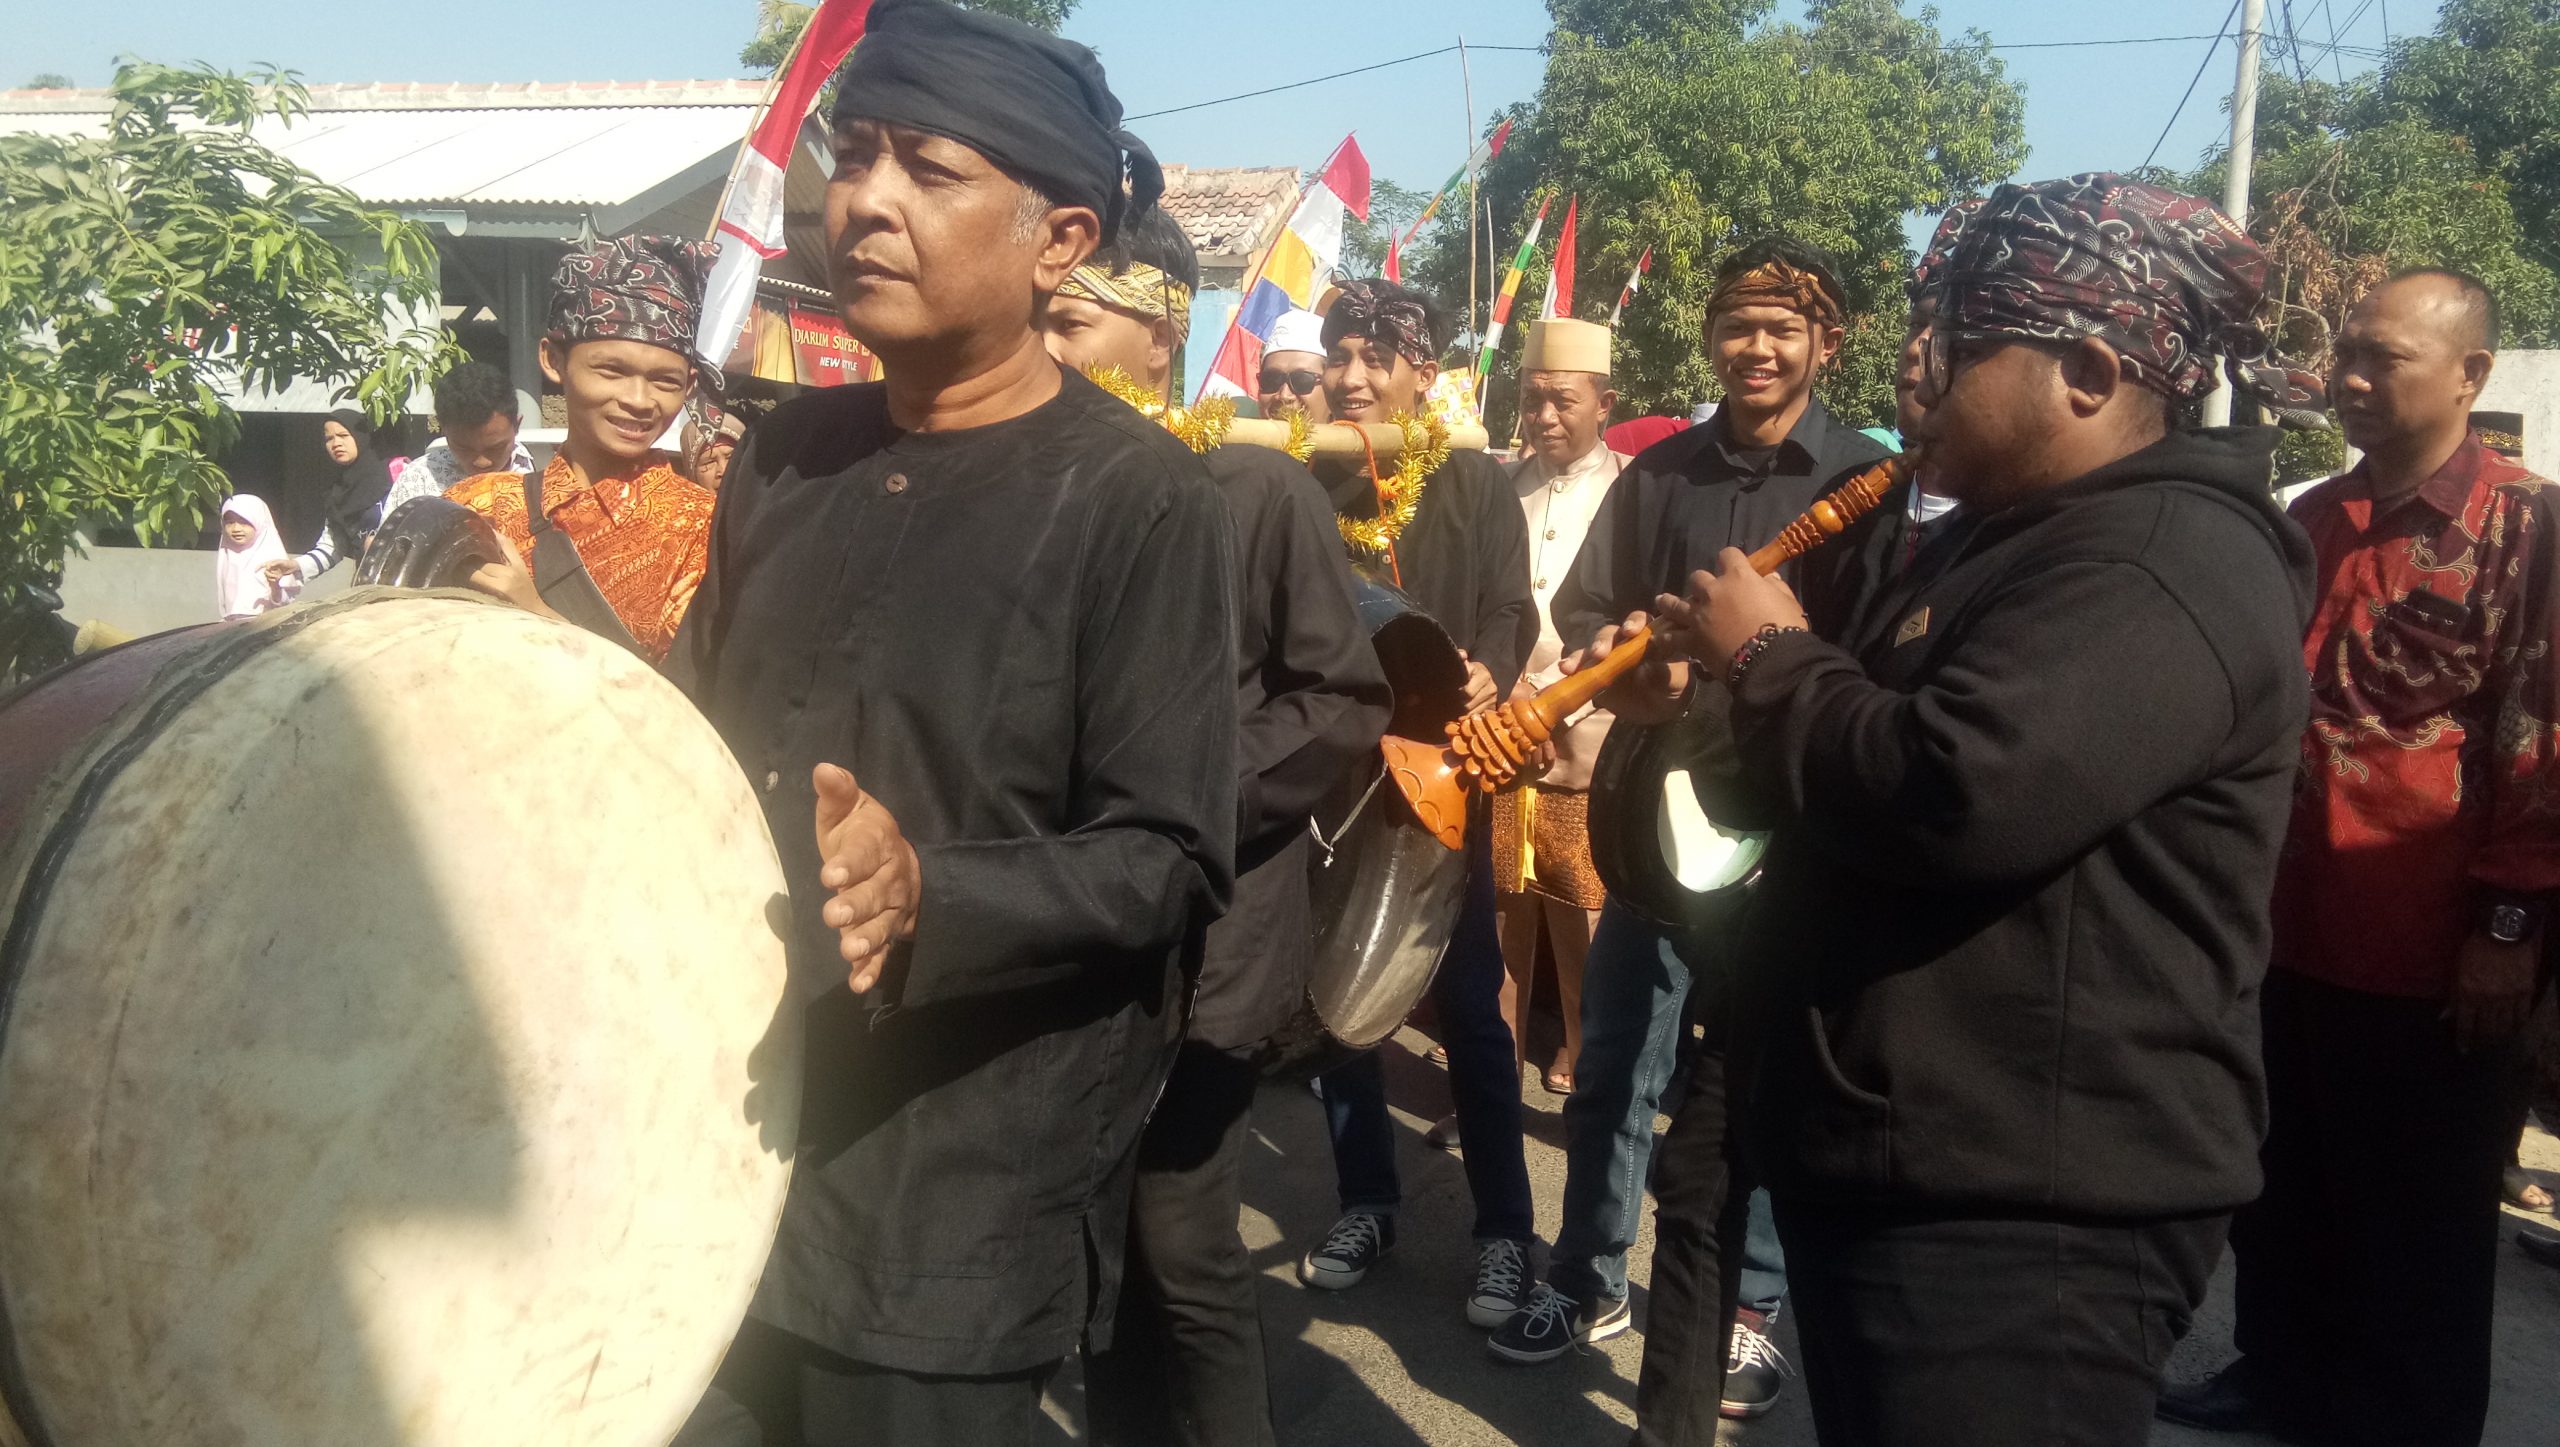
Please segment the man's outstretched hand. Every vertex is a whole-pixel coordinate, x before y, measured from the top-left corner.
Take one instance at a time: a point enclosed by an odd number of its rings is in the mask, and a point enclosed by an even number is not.
[[[877,984],[891,944],[914,938],[916,912],[920,897],[920,869],[916,854],[883,804],[862,790],[849,770],[824,762],[814,768],[816,842],[821,863],[819,884],[833,895],[822,908],[824,923],[838,931],[840,952],[849,969],[849,985],[858,994]]]

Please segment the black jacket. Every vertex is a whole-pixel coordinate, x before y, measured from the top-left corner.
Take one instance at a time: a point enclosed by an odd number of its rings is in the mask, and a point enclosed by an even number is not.
[[[1473,659],[1487,667],[1499,695],[1507,697],[1538,637],[1525,521],[1508,477],[1499,464],[1481,452],[1455,451],[1425,485],[1414,516],[1395,546],[1393,561],[1355,556],[1353,566],[1408,593]],[[1375,484],[1362,472],[1337,465],[1319,465],[1315,471],[1336,513],[1357,519],[1376,516]]]
[[[1349,773],[1373,767],[1392,702],[1387,682],[1351,599],[1352,578],[1326,497],[1306,469],[1280,451],[1232,445],[1207,454],[1205,460],[1234,520],[1237,547],[1239,810],[1235,882],[1230,910],[1209,931],[1187,1035],[1215,1049],[1239,1049],[1264,1039],[1282,1024],[1304,994],[1314,934],[1309,886],[1311,811]]]
[[[1746,673],[1733,709],[1743,766],[1783,819],[1742,930],[1743,1050],[1753,1071],[1748,1131],[1773,1188],[1831,1200],[2124,1219],[2229,1209],[2255,1197],[2265,1114],[2256,1004],[2270,944],[2268,902],[2308,700],[2299,646],[2312,582],[2309,544],[2267,497],[2272,430],[2184,432],[2025,504],[1955,523],[1870,607],[1845,648],[1786,634]]]

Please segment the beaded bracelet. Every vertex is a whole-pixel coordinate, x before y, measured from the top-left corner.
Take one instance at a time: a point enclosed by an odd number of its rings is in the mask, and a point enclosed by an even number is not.
[[[1772,623],[1764,625],[1737,649],[1729,666],[1726,681],[1728,689],[1738,689],[1746,671],[1777,638],[1786,633],[1803,633],[1805,629],[1799,626],[1784,626]]]

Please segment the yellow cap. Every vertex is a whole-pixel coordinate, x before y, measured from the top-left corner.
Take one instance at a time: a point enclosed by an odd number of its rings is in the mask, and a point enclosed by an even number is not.
[[[1521,365],[1523,371],[1564,371],[1590,373],[1605,377],[1611,374],[1611,330],[1604,325],[1572,319],[1558,318],[1536,320],[1529,330]]]

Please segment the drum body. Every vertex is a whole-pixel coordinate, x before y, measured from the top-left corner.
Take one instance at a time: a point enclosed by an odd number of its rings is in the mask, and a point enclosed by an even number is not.
[[[1719,821],[1713,801],[1733,784],[1737,768],[1728,716],[1729,696],[1718,682],[1702,681],[1690,713],[1677,721],[1649,728],[1632,728],[1622,719],[1613,727],[1594,766],[1587,816],[1593,863],[1610,898],[1658,926],[1678,929],[1702,924],[1737,903],[1759,873],[1768,835]]]
[[[1315,938],[1308,987],[1292,1020],[1266,1043],[1259,1056],[1266,1075],[1290,1079],[1320,1073],[1381,1042],[1400,1025],[1427,989],[1452,932],[1465,887],[1465,855],[1441,845],[1384,777],[1382,759],[1363,775],[1346,780],[1313,816],[1327,847],[1314,850],[1310,867]],[[1434,741],[1465,710],[1465,663],[1443,629],[1401,592],[1364,578],[1356,581],[1359,612],[1394,694],[1389,733]]]
[[[79,661],[0,704],[0,1403],[0,1440],[40,1447],[344,1447],[348,1444],[660,1447],[686,1419],[743,1315],[779,1219],[798,1108],[798,1013],[786,1006],[779,865],[753,793],[719,738],[676,691],[621,649],[562,624],[459,595],[363,589],[336,599],[146,640]]]

